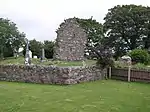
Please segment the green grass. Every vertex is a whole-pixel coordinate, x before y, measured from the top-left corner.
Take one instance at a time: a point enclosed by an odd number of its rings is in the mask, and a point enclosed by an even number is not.
[[[64,66],[82,66],[83,65],[82,61],[69,61],[71,62],[63,61],[57,61],[47,60],[41,63],[39,59],[32,59],[32,64],[40,65],[44,65],[48,66],[49,65]],[[1,64],[6,64],[4,65],[9,64],[18,64],[16,65],[20,64],[24,64],[24,58],[23,57],[15,58],[11,57],[13,58],[6,58],[5,60],[1,60],[0,63]],[[89,65],[93,65],[97,62],[93,60],[87,60],[85,61],[86,65],[91,66]]]
[[[133,69],[142,70],[150,70],[150,65],[145,65],[141,63],[139,63],[131,65],[132,70]],[[122,62],[116,61],[115,62],[115,67],[118,68],[128,68],[130,66],[120,63]]]
[[[24,62],[24,61],[23,57],[16,58],[12,57],[8,58],[7,58],[3,60],[0,60],[0,64],[15,64],[13,63],[18,64],[23,64]]]
[[[105,80],[103,81],[99,81],[74,85],[66,86],[46,85],[34,84],[20,83],[4,82],[0,82],[0,112],[150,112],[150,85],[148,84],[135,83],[131,83],[109,80]]]

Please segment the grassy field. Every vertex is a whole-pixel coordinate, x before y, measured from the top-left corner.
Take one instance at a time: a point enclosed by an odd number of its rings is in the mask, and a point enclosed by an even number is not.
[[[109,80],[105,80],[103,81],[99,81],[68,86],[44,85],[35,84],[19,83],[4,82],[0,82],[0,112],[150,112],[150,84],[130,83]]]
[[[73,62],[69,61],[71,62],[61,61],[57,61],[47,60],[41,63],[39,59],[32,59],[32,64],[43,65],[48,65],[46,66],[50,65],[63,66],[82,66],[83,65],[82,61],[71,61]],[[8,58],[4,60],[2,60],[1,59],[0,64],[6,64],[4,65],[9,64],[24,64],[24,58],[23,57],[15,58],[11,57],[13,58]],[[97,62],[93,60],[87,60],[85,61],[86,65],[90,65],[88,66],[93,65]]]

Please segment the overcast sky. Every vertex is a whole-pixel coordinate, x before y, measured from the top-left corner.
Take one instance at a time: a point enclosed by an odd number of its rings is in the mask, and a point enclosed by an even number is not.
[[[21,32],[25,32],[28,39],[32,39],[34,38],[41,41],[46,40],[53,40],[57,37],[55,32],[61,22],[63,22],[65,18],[66,19],[72,17],[86,18],[90,18],[92,15],[94,19],[95,19],[100,22],[103,22],[103,18],[104,18],[108,10],[116,5],[129,4],[135,4],[139,5],[150,6],[150,0],[0,0],[0,17],[7,18],[11,20],[16,23],[18,27]]]

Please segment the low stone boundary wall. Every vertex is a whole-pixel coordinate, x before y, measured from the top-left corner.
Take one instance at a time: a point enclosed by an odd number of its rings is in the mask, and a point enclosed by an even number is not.
[[[150,82],[150,71],[146,70],[140,70],[132,69],[131,67],[130,76],[130,81],[141,82]],[[111,73],[111,77],[112,79],[116,79],[121,80],[128,81],[128,68],[112,68]]]
[[[0,65],[0,81],[8,81],[23,82],[38,83],[55,84],[74,84],[82,82],[99,80],[104,79],[106,72],[106,70],[105,69],[101,69],[94,66],[90,67],[60,67],[44,66],[30,65],[32,66],[18,65]]]

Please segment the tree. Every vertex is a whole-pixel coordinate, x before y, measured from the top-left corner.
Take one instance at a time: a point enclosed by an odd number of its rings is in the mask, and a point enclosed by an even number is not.
[[[130,53],[129,51],[129,55],[134,63],[139,63],[148,64],[149,63],[149,59],[150,57],[147,51],[148,50],[137,49],[132,50]]]
[[[123,6],[118,5],[113,8],[109,9],[109,11],[104,19],[105,20],[104,27],[104,31],[106,35],[105,39],[105,43],[114,49],[116,57],[120,56],[124,54],[128,51],[137,48],[143,48],[147,46],[149,45],[145,45],[147,40],[148,41],[150,40],[148,36],[148,26],[149,18],[148,16],[150,12],[148,7],[146,7],[139,5],[140,6],[134,5],[121,5]]]
[[[4,48],[3,56],[6,57],[12,57],[14,55],[12,47],[7,43],[6,44]]]
[[[148,20],[146,24],[147,26],[146,25],[146,30],[147,32],[146,31],[147,36],[145,36],[144,41],[145,45],[144,46],[145,49],[149,49],[150,47],[150,7],[147,7],[147,14],[146,12]]]
[[[0,57],[1,59],[4,58],[4,52],[6,48],[9,52],[13,52],[13,54],[18,51],[19,47],[21,47],[24,41],[25,34],[24,33],[20,33],[17,27],[16,28],[16,24],[7,19],[0,18]],[[11,49],[8,49],[9,48]]]
[[[103,25],[95,20],[91,18],[89,19],[84,19],[76,18],[78,23],[80,24],[80,25],[85,31],[88,37],[87,45],[87,49],[86,50],[92,58],[95,57],[91,51],[91,48],[93,48],[99,45],[101,42],[104,36],[103,31]]]
[[[34,39],[29,41],[30,45],[29,43],[29,48],[31,51],[33,56],[37,56],[39,58],[41,55],[42,43],[41,42]]]
[[[106,68],[110,66],[113,67],[114,66],[114,62],[112,58],[113,57],[113,53],[111,48],[110,48],[106,45],[98,44],[100,45],[95,46],[97,47],[92,47],[91,49],[92,53],[96,56],[97,60],[97,63],[96,64],[102,68]]]
[[[44,42],[44,47],[45,53],[45,57],[49,59],[52,58],[53,58],[54,51],[54,47],[55,43],[53,41],[49,41],[47,40],[45,41]]]
[[[32,39],[34,40],[30,40],[29,44],[29,48],[31,51],[33,56],[37,56],[39,59],[42,55],[42,48],[44,48],[45,52],[45,57],[49,59],[53,58],[54,48],[54,44],[56,44],[52,41],[45,40],[43,44],[42,42],[35,40],[37,39]],[[25,55],[25,51],[26,47],[25,45],[23,52],[24,56]]]

